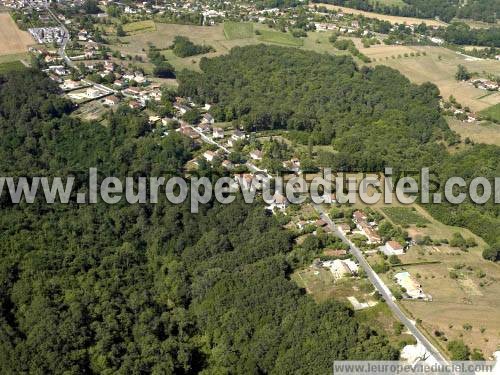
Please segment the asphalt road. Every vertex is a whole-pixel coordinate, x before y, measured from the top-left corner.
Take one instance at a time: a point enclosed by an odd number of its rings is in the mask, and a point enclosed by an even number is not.
[[[371,267],[364,257],[360,249],[353,244],[336,226],[333,222],[324,212],[322,207],[315,205],[315,209],[317,210],[321,217],[328,225],[331,230],[344,242],[350,246],[350,250],[366,273],[369,279],[375,287],[377,291],[381,293],[387,304],[396,317],[402,322],[413,335],[425,348],[428,354],[430,354],[436,361],[440,362],[449,363],[427,338],[420,331],[416,326],[414,322],[409,319],[395,302],[395,299],[390,290]]]

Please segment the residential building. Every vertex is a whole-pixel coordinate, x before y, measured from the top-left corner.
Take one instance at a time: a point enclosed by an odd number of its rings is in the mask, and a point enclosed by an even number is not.
[[[223,129],[218,127],[214,127],[213,130],[213,138],[216,139],[220,139],[224,138],[224,131]]]
[[[389,241],[384,244],[386,245],[382,247],[382,251],[383,251],[385,255],[389,256],[394,255],[403,255],[404,253],[404,247],[399,243],[395,241]]]

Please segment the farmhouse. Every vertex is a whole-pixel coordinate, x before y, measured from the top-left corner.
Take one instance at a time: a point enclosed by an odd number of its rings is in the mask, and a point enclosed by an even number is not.
[[[382,248],[383,253],[388,256],[395,255],[403,255],[404,253],[404,247],[399,243],[395,241],[389,241],[385,243],[385,244]]]

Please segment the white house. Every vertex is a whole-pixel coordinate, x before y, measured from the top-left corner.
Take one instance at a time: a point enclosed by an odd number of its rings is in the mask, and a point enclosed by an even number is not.
[[[224,138],[224,130],[222,128],[214,127],[213,130],[213,138],[218,139],[220,139]]]
[[[212,162],[216,156],[216,153],[212,151],[209,150],[204,153],[203,156],[208,162]]]
[[[388,256],[395,255],[403,255],[404,253],[404,247],[399,243],[395,241],[388,241],[383,248],[383,252]]]
[[[232,135],[231,138],[235,141],[241,140],[245,139],[245,134],[244,132],[239,130],[235,130]]]

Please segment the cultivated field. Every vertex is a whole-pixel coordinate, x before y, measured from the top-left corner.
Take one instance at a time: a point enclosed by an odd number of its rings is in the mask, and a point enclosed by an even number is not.
[[[260,30],[260,35],[258,39],[261,41],[279,44],[296,47],[304,45],[301,39],[293,37],[291,34],[277,31],[265,30]]]
[[[368,18],[376,18],[376,19],[388,21],[392,23],[407,24],[419,24],[423,22],[430,26],[443,26],[447,24],[443,22],[430,19],[424,19],[409,17],[404,17],[388,15],[381,14],[372,12],[368,12],[351,8],[349,8],[328,4],[318,3],[314,3],[309,5],[310,7],[319,6],[323,6],[328,9],[332,9],[337,10],[343,13],[348,14],[362,15]]]
[[[477,143],[481,143],[499,145],[500,147],[500,125],[487,122],[481,123],[466,123],[461,121],[454,118],[447,118],[449,127],[456,132],[461,135],[462,139],[468,138]]]
[[[493,106],[487,108],[482,111],[481,112],[482,115],[490,117],[490,118],[499,122],[500,122],[500,101],[499,103]]]
[[[29,46],[35,44],[35,42],[28,32],[23,31],[19,29],[14,21],[8,13],[0,13],[0,55],[16,54],[26,52]]]
[[[139,33],[144,32],[150,32],[156,30],[156,28],[155,23],[151,20],[143,20],[145,21],[140,21],[128,23],[123,25],[123,29],[126,33],[131,34]]]
[[[423,225],[429,223],[429,221],[419,214],[416,210],[409,207],[387,207],[382,209],[382,210],[394,224],[399,225],[407,226],[413,224],[419,225]]]
[[[232,22],[228,21],[224,23],[224,34],[228,40],[251,38],[254,36],[254,31],[252,23],[240,22]]]

